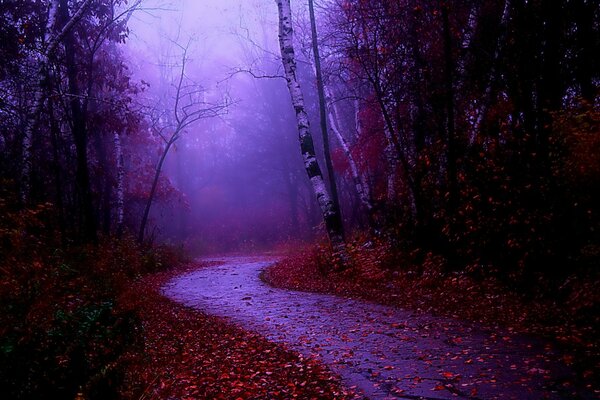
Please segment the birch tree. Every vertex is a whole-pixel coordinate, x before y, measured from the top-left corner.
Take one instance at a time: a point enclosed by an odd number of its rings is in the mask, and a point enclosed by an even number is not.
[[[281,56],[288,88],[293,106],[295,111],[301,152],[303,157],[305,169],[320,207],[326,229],[334,254],[339,257],[343,268],[348,262],[348,257],[346,252],[340,212],[338,207],[336,207],[327,188],[319,165],[316,156],[308,117],[300,84],[297,77],[297,68],[294,49],[292,19],[290,0],[276,0],[278,8],[279,26],[279,40]]]
[[[359,200],[367,215],[370,227],[376,231],[377,225],[374,214],[375,210],[372,199],[368,181],[364,175],[360,173],[357,163],[351,151],[350,145],[341,131],[340,124],[340,113],[334,101],[330,89],[325,86],[325,91],[327,98],[327,102],[329,106],[328,113],[329,122],[331,130],[337,139],[346,158],[350,167],[350,171],[354,188],[358,196]],[[360,129],[360,123],[356,114],[356,125],[357,133]]]

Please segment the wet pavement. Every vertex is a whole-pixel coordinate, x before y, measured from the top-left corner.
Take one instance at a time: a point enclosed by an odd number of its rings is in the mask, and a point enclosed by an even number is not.
[[[218,261],[222,264],[187,273],[174,278],[163,287],[164,295],[187,306],[225,318],[247,330],[251,330],[304,355],[317,357],[339,375],[347,387],[354,387],[363,399],[453,399],[460,398],[497,399],[535,399],[594,398],[572,386],[571,370],[557,360],[561,358],[551,346],[520,335],[484,329],[463,321],[418,314],[411,311],[328,295],[300,292],[273,288],[261,281],[258,274],[273,262],[272,258],[228,257],[209,261]]]

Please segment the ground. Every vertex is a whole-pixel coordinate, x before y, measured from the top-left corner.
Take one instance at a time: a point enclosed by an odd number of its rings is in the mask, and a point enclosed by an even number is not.
[[[138,313],[143,327],[137,346],[132,348],[122,361],[126,371],[120,397],[139,400],[160,399],[289,399],[293,398],[310,399],[344,399],[354,397],[340,385],[339,380],[324,366],[315,359],[307,358],[282,346],[217,317],[189,308],[171,301],[160,294],[160,287],[175,275],[207,266],[206,262],[196,262],[186,267],[143,279],[128,292],[122,300]]]
[[[239,257],[212,261],[220,264],[187,272],[171,278],[161,289],[164,295],[189,307],[222,319],[219,323],[231,324],[240,336],[249,334],[256,340],[268,339],[270,344],[295,357],[299,364],[284,362],[283,369],[296,368],[308,359],[326,375],[326,367],[341,377],[344,386],[355,391],[355,396],[376,399],[392,398],[433,399],[466,398],[532,398],[594,398],[594,391],[576,383],[574,372],[562,361],[564,357],[553,344],[516,333],[512,330],[486,329],[478,324],[366,302],[328,295],[277,289],[266,285],[258,276],[274,260]],[[316,393],[316,398],[341,398],[353,395],[336,386],[328,395]],[[211,363],[222,365],[228,375],[227,364],[213,354]],[[292,379],[291,386],[310,384],[309,380],[295,383]],[[239,381],[243,386],[248,377],[243,375]],[[259,364],[259,374],[264,374],[264,369]],[[230,341],[235,350],[237,339]],[[290,398],[280,392],[282,398]],[[299,398],[311,398],[308,394]]]

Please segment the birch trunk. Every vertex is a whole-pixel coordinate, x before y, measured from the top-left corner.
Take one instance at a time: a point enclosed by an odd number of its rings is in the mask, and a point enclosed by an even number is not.
[[[296,73],[297,69],[293,43],[293,33],[290,0],[276,0],[278,8],[279,24],[279,41],[283,67],[284,67],[287,84],[296,116],[300,147],[306,171],[319,204],[329,239],[335,254],[341,261],[342,267],[348,264],[348,259],[342,229],[342,223],[339,211],[335,206],[325,184],[322,173],[316,158],[312,136],[310,130],[309,120],[305,108],[303,94]]]
[[[329,105],[328,116],[331,129],[337,138],[349,164],[353,183],[359,198],[360,202],[367,214],[369,225],[373,230],[377,229],[374,213],[374,209],[373,202],[371,198],[369,185],[364,175],[359,172],[358,166],[350,149],[349,143],[341,132],[339,120],[339,112],[336,105],[332,101],[332,97],[331,90],[326,86],[324,86],[326,98]],[[360,130],[359,121],[356,115],[357,127],[357,131]]]
[[[119,132],[114,132],[114,144],[117,175],[117,185],[116,196],[117,204],[116,215],[117,213],[116,229],[117,237],[121,237],[123,232],[124,210],[124,165],[122,147]]]
[[[352,180],[361,204],[366,212],[370,228],[376,230],[373,201],[370,196],[370,190],[369,185],[364,175],[359,172],[358,166],[350,150],[349,143],[341,132],[341,124],[338,118],[340,114],[336,105],[333,101],[334,98],[331,89],[323,82],[320,67],[320,60],[318,56],[315,56],[314,61],[311,65],[316,76],[319,90],[322,94],[323,98],[323,102],[320,108],[323,117],[325,113],[331,130],[338,140],[350,166]],[[356,135],[357,139],[360,137],[360,122],[358,118],[358,105],[356,100],[355,105]],[[318,49],[316,42],[316,31],[313,31],[313,50],[315,53]],[[323,136],[324,141],[329,141],[328,135]],[[322,124],[322,129],[327,129],[327,124]],[[325,149],[327,155],[329,152],[329,145]],[[334,203],[339,206],[339,202],[336,202],[334,197]],[[311,14],[311,25],[314,18]],[[328,165],[330,173],[333,169]],[[332,189],[338,190],[333,184]],[[333,173],[329,179],[334,179]]]
[[[39,88],[35,95],[31,115],[28,119],[25,129],[22,145],[22,164],[20,192],[20,199],[23,204],[27,203],[30,191],[30,179],[32,164],[32,134],[39,120],[39,115],[43,106],[44,92],[44,88],[46,85],[47,77],[48,49],[41,54],[38,66],[38,76]],[[49,43],[52,37],[52,32],[56,23],[59,0],[53,0],[50,5],[47,22],[45,27],[44,42]]]

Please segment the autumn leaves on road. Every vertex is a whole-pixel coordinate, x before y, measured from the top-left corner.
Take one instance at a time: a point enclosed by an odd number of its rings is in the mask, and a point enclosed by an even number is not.
[[[222,318],[228,323],[250,332],[256,342],[256,333],[290,350],[301,360],[318,360],[342,379],[344,387],[355,389],[358,397],[365,396],[372,399],[395,397],[448,399],[453,398],[561,398],[576,389],[558,384],[569,378],[570,372],[560,362],[552,347],[512,333],[491,331],[454,319],[442,318],[335,296],[282,290],[268,286],[259,279],[260,272],[274,261],[236,257],[223,259],[220,264],[191,271],[174,277],[163,286],[163,293],[168,297],[191,308]],[[286,361],[277,373],[303,367]],[[341,389],[332,389],[339,396],[344,395]]]

